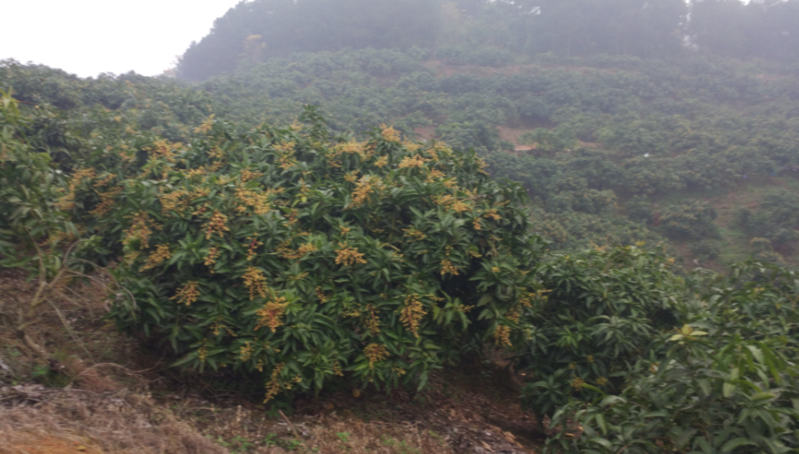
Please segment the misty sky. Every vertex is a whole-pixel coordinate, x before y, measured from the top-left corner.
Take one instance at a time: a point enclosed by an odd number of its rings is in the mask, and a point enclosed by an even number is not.
[[[131,70],[144,75],[157,75],[172,66],[176,56],[181,55],[193,40],[198,41],[210,31],[213,21],[242,0],[126,0],[10,0],[2,2],[0,9],[3,19],[0,29],[0,60],[10,58],[26,63],[30,61],[57,68],[86,77],[105,72],[120,74]]]

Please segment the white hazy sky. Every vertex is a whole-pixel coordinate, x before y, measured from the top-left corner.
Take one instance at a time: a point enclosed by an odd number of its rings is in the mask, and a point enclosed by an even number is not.
[[[198,41],[210,31],[213,21],[242,0],[3,0],[0,4],[0,59],[12,58],[23,63],[32,62],[58,68],[83,77],[95,76],[105,72],[120,74],[131,70],[144,75],[157,75],[170,68],[177,56],[182,54],[192,41]]]

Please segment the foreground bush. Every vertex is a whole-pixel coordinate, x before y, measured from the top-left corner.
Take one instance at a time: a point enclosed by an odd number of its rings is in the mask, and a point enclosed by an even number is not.
[[[542,301],[528,321],[534,326],[523,348],[518,349],[516,359],[518,369],[526,372],[530,382],[522,392],[523,403],[543,420],[543,416],[549,416],[572,400],[590,401],[601,393],[615,393],[626,384],[629,366],[640,358],[649,359],[658,357],[664,350],[654,342],[675,325],[680,294],[684,294],[684,282],[670,270],[673,262],[637,246],[619,247],[607,250],[599,249],[573,255],[551,255],[533,270],[548,291],[548,298]]]
[[[799,446],[799,370],[797,366],[799,323],[799,280],[794,272],[754,262],[734,267],[732,276],[704,282],[697,303],[685,313],[687,323],[659,344],[668,352],[656,363],[640,360],[631,365],[620,393],[601,396],[588,405],[575,401],[564,407],[553,417],[553,425],[564,427],[576,423],[584,430],[578,438],[564,431],[549,441],[546,452],[657,453],[776,453],[796,452]]]
[[[116,272],[123,289],[111,315],[122,329],[139,333],[170,346],[183,365],[195,368],[227,368],[244,375],[261,374],[267,383],[266,400],[295,389],[320,391],[330,380],[349,371],[364,383],[393,387],[406,382],[424,386],[429,372],[488,342],[503,347],[522,341],[519,322],[541,296],[533,275],[526,272],[536,261],[540,244],[529,232],[523,192],[517,185],[499,185],[486,175],[482,161],[473,155],[457,153],[442,146],[405,143],[391,127],[376,131],[368,142],[328,140],[319,123],[285,129],[265,127],[254,133],[238,135],[225,125],[209,120],[196,131],[202,137],[187,145],[156,141],[142,152],[119,150],[103,160],[105,167],[77,170],[62,205],[78,214],[92,213],[94,220],[85,224],[106,236],[108,243],[120,236],[124,255]]]

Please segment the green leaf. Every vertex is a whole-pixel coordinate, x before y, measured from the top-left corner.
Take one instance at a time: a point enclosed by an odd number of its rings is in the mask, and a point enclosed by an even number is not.
[[[741,438],[736,438],[725,443],[721,448],[722,452],[731,452],[735,449],[742,446],[755,446],[757,445],[746,438],[740,437]]]

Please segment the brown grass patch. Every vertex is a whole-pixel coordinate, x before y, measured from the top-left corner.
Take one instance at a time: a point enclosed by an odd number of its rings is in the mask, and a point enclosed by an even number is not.
[[[119,454],[225,454],[227,450],[209,440],[188,424],[180,421],[169,411],[156,405],[149,397],[134,394],[116,393],[99,394],[80,390],[61,390],[49,389],[39,385],[0,387],[0,440],[8,440],[6,448],[0,448],[0,453],[62,453],[79,452]]]

